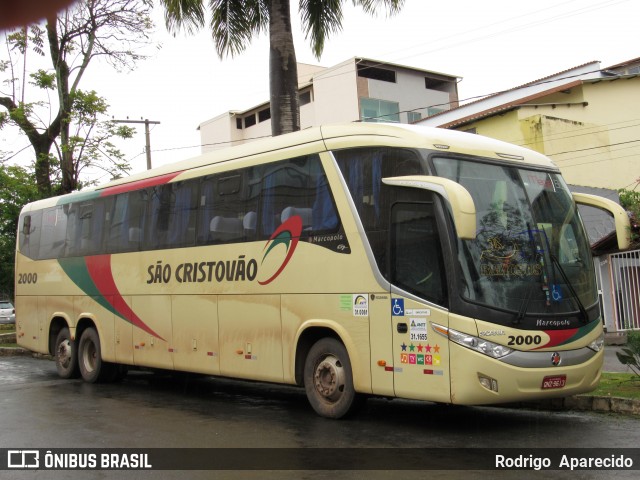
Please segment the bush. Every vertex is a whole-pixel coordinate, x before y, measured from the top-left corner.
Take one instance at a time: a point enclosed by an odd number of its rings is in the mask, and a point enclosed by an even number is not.
[[[636,375],[640,376],[640,331],[630,331],[627,335],[627,345],[621,349],[621,352],[616,352],[619,361],[624,365],[628,365]]]

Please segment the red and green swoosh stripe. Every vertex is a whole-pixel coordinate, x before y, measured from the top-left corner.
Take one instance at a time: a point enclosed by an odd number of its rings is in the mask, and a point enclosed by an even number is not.
[[[86,257],[59,258],[58,261],[66,274],[86,295],[90,296],[99,304],[110,312],[155,337],[164,340],[161,336],[148,326],[129,306],[119,291],[114,278],[111,266],[111,254]]]
[[[84,192],[80,192],[69,195],[61,196],[56,205],[62,205],[66,204],[92,200],[96,198],[105,197],[156,186],[167,184],[183,172],[183,170],[141,180],[105,188],[100,190],[96,190]]]
[[[110,312],[157,338],[164,340],[139,317],[125,301],[116,284],[111,267],[111,254],[86,257],[73,257],[57,259],[60,265],[71,280],[85,293]],[[81,202],[156,186],[166,184],[170,182],[183,172],[179,171],[97,190],[77,193],[60,197],[58,205]]]
[[[547,330],[543,331],[551,338],[546,344],[536,348],[536,350],[543,348],[548,348],[565,345],[573,342],[589,334],[599,325],[600,319],[598,319],[580,328],[557,330]]]
[[[302,230],[302,220],[300,216],[292,216],[277,228],[265,245],[265,253],[262,260],[263,263],[265,259],[274,248],[279,245],[284,245],[286,249],[286,255],[283,262],[275,273],[266,280],[257,282],[261,285],[266,285],[272,282],[284,269],[290,260],[294,252],[299,241]]]

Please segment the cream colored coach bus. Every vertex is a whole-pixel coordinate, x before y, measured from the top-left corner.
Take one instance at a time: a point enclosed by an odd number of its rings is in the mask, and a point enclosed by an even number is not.
[[[31,350],[55,355],[58,373],[63,377],[81,376],[88,382],[116,380],[132,365],[304,386],[312,407],[322,416],[339,418],[351,412],[363,396],[376,395],[461,404],[488,404],[575,394],[593,389],[599,381],[603,359],[603,335],[591,253],[575,203],[586,203],[610,210],[616,219],[620,246],[625,247],[627,218],[619,206],[600,198],[570,193],[557,168],[548,158],[529,150],[467,133],[390,124],[352,124],[316,128],[206,154],[87,190],[26,205],[20,216],[16,260],[16,303],[18,344]]]

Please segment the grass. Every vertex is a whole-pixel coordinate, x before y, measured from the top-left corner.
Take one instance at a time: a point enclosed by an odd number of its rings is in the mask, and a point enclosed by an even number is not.
[[[1,324],[0,327],[0,334],[14,333],[15,331],[15,324]],[[4,344],[0,344],[0,347],[17,347],[19,346],[15,343],[2,343]]]
[[[587,394],[588,395],[608,397],[615,397],[633,399],[640,399],[640,376],[630,373],[617,373],[603,372],[600,383],[597,389]]]

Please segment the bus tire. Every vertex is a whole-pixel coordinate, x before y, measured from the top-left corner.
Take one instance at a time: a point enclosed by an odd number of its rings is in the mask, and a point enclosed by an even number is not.
[[[308,401],[316,412],[323,417],[338,419],[349,415],[361,404],[360,400],[361,396],[357,394],[354,388],[350,360],[345,346],[339,341],[333,338],[322,338],[313,345],[306,357],[304,371],[304,383]]]
[[[68,379],[73,378],[77,378],[79,374],[77,351],[77,343],[72,339],[68,328],[66,327],[61,329],[56,338],[54,351],[56,368],[58,375],[62,378]]]
[[[111,370],[111,365],[102,361],[99,335],[95,329],[91,327],[85,330],[82,334],[78,346],[78,362],[81,376],[85,382],[92,383],[100,382],[109,377]]]

